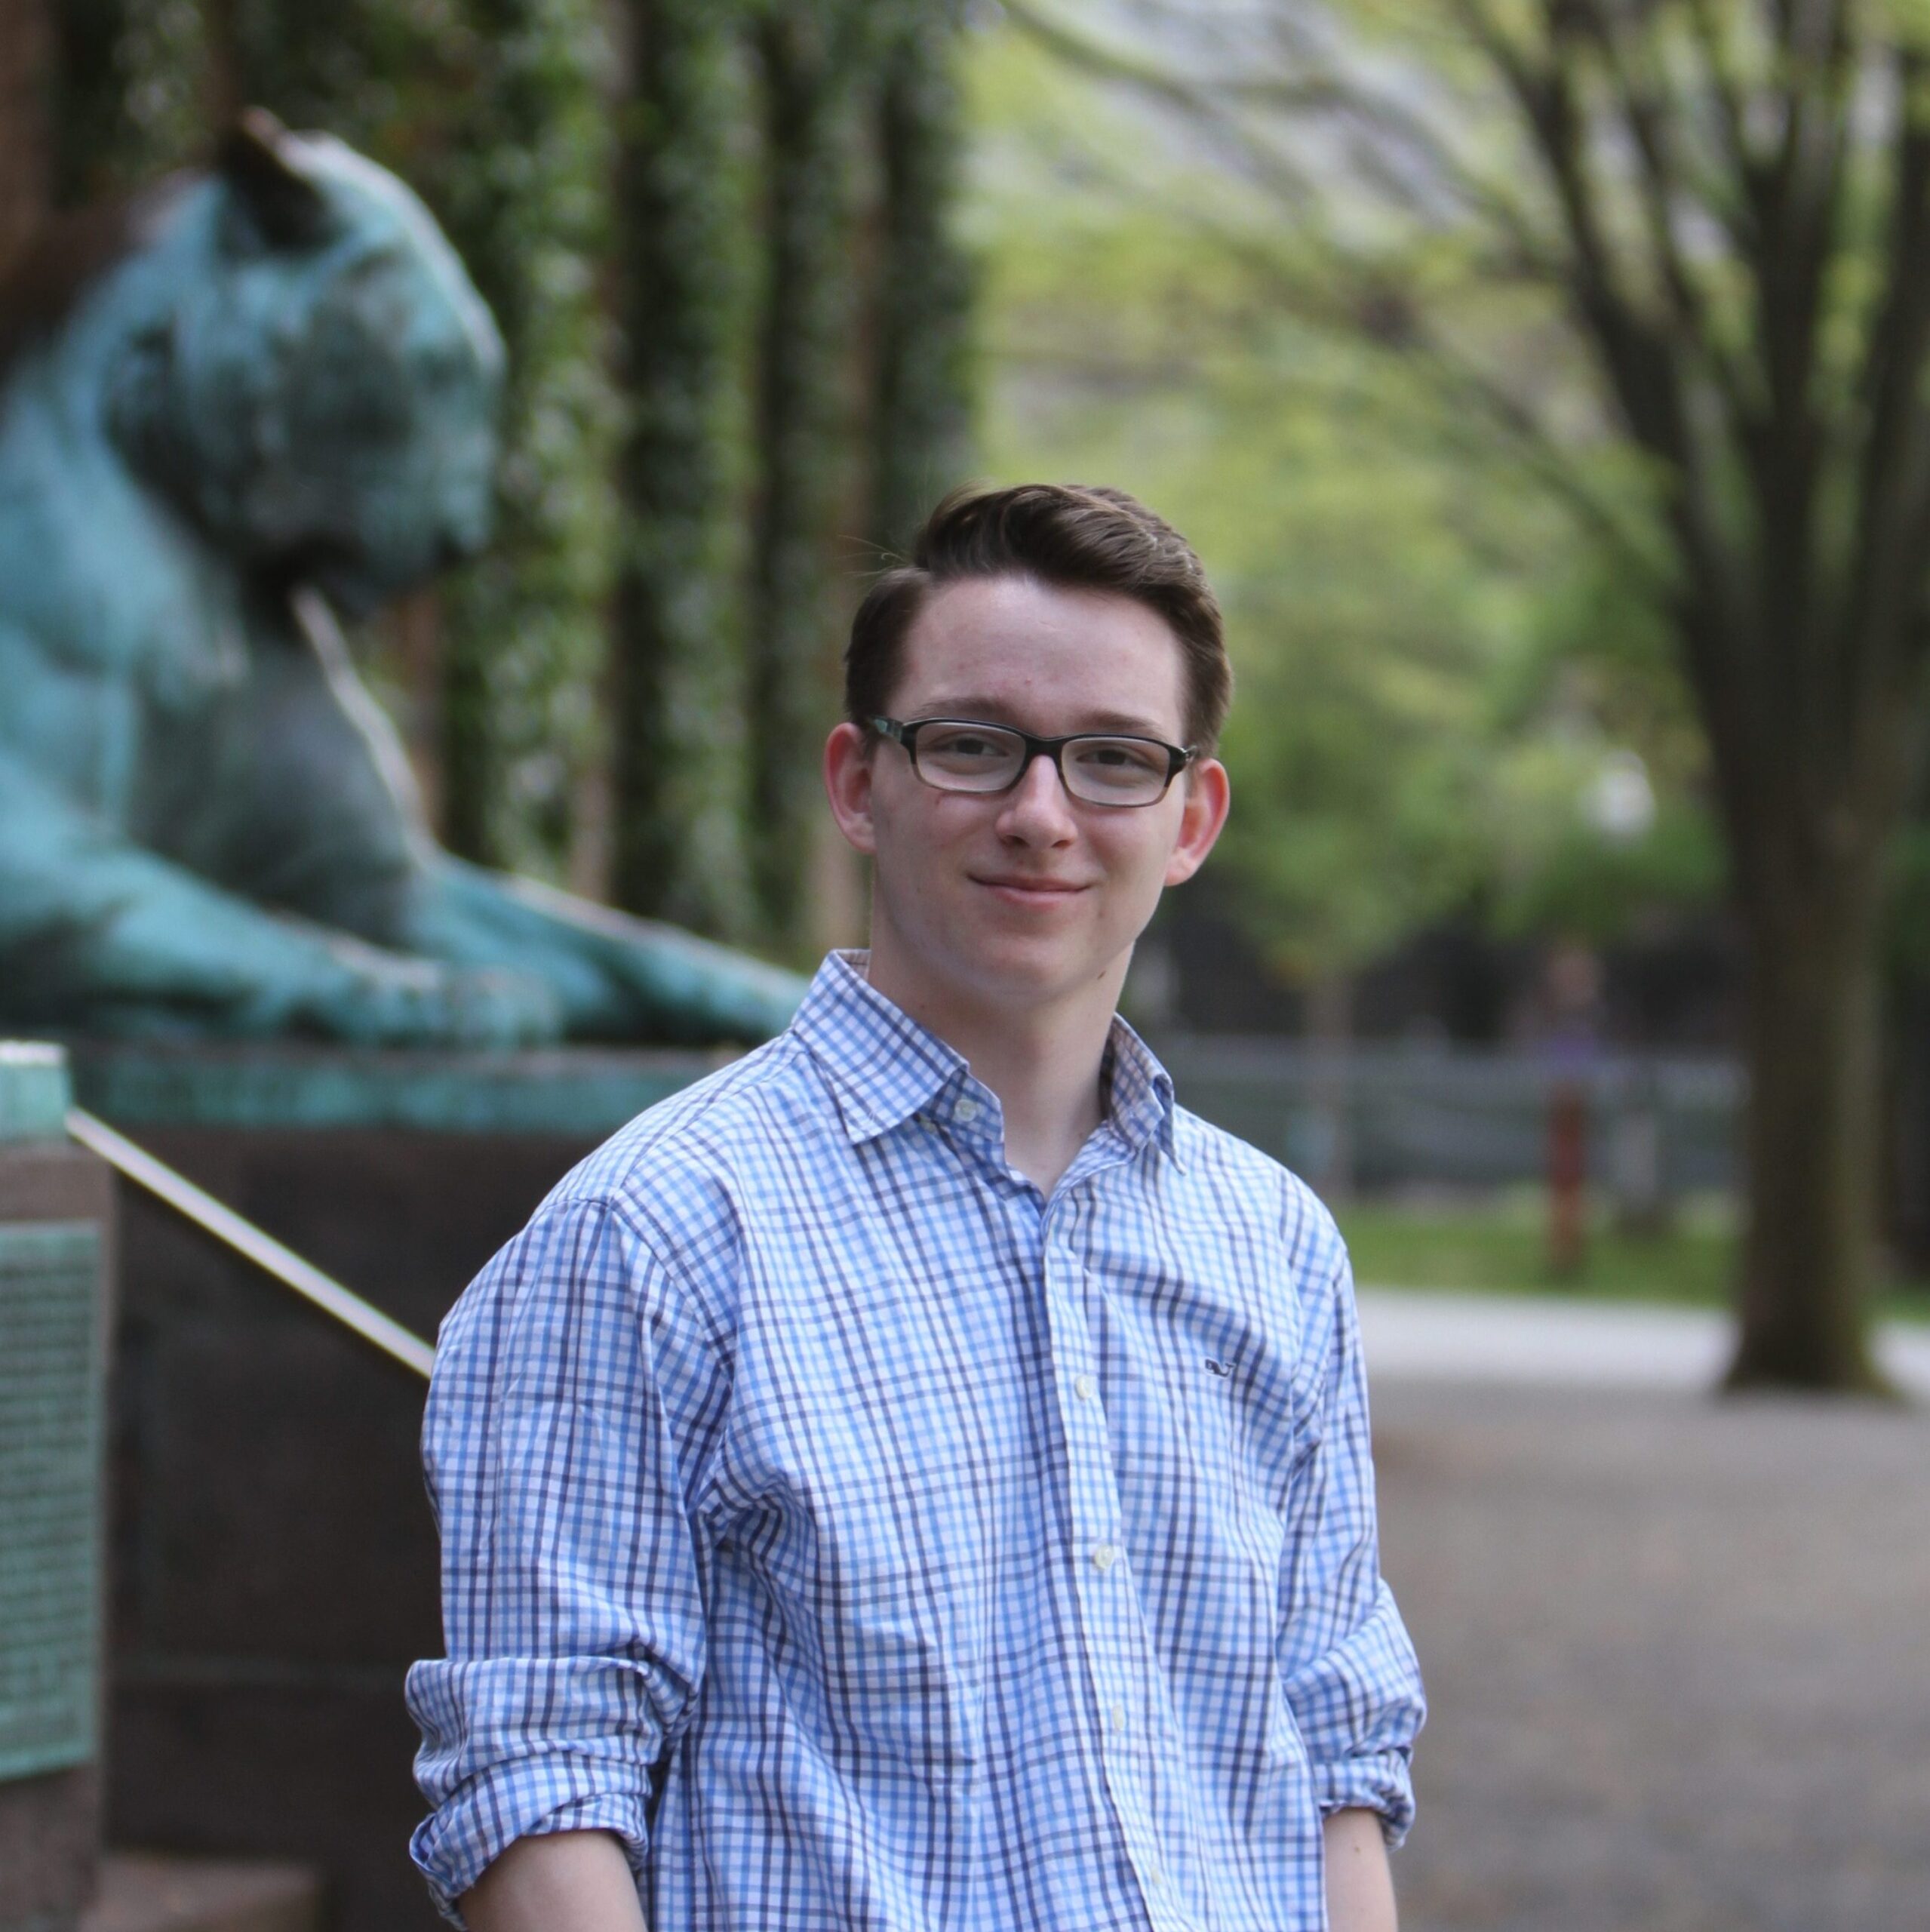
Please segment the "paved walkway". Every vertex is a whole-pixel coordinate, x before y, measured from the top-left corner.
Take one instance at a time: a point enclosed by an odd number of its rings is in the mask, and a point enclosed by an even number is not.
[[[1730,1318],[1712,1311],[1518,1296],[1489,1296],[1363,1286],[1359,1294],[1364,1344],[1373,1381],[1416,1380],[1698,1391],[1714,1387],[1726,1367],[1733,1339]],[[1930,1398],[1930,1327],[1892,1323],[1879,1331],[1878,1358],[1901,1388],[1921,1398]]]
[[[1378,1293],[1362,1297],[1375,1398],[1385,1564],[1420,1649],[1434,1710],[1416,1761],[1421,1821],[1397,1862],[1405,1932],[1930,1932],[1930,1414],[1879,1404],[1706,1395],[1724,1357],[1721,1324],[1672,1312]],[[1928,1368],[1918,1337],[1890,1337],[1885,1358],[1913,1386]]]

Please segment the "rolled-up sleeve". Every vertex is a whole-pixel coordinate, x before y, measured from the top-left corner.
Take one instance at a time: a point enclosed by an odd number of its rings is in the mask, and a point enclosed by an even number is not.
[[[565,1199],[548,1205],[470,1287],[443,1325],[423,1429],[424,1466],[441,1537],[445,1657],[413,1666],[406,1691],[423,1739],[415,1772],[432,1812],[415,1832],[410,1850],[444,1915],[461,1924],[454,1903],[517,1838],[591,1828],[615,1832],[640,1872],[645,1858],[652,1767],[692,1707],[705,1669],[705,1632],[693,1514],[728,1387],[719,1338],[631,1226],[606,1201]]]
[[[1426,1712],[1417,1660],[1391,1592],[1380,1574],[1367,1392],[1351,1272],[1342,1250],[1307,1316],[1306,1443],[1296,1471],[1280,1577],[1279,1653],[1287,1698],[1311,1761],[1316,1794],[1323,1815],[1354,1807],[1378,1812],[1391,1842],[1403,1838],[1414,1817],[1412,1752]]]

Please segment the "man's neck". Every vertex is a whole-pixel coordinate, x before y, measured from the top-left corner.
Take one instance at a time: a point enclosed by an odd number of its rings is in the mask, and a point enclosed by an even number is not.
[[[888,947],[873,950],[868,977],[877,990],[967,1059],[974,1075],[997,1097],[1004,1120],[1006,1161],[1047,1195],[1102,1118],[1099,1078],[1125,966],[1069,998],[1038,1007],[992,1006],[906,971]]]

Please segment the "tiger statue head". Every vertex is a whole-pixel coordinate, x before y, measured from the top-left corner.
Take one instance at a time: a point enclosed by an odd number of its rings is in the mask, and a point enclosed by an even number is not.
[[[359,614],[480,548],[489,534],[504,354],[493,321],[457,257],[419,198],[395,177],[324,134],[292,134],[257,109],[231,132],[212,171],[169,184],[134,215],[149,245],[124,260],[105,305],[103,380],[108,431],[142,476],[246,571],[318,588],[339,611]]]
[[[562,1037],[619,1040],[765,1038],[786,1024],[803,989],[789,975],[683,934],[466,864],[435,847],[394,731],[358,680],[336,616],[361,614],[479,547],[488,534],[505,355],[484,303],[422,204],[395,177],[334,140],[250,114],[214,162],[124,203],[50,223],[0,281],[0,1023],[192,1038],[289,1035],[382,1045],[509,1045]]]

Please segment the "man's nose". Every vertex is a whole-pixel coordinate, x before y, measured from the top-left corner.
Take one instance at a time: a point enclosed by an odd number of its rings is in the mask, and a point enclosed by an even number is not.
[[[1053,840],[1070,836],[1074,828],[1071,804],[1054,759],[1043,752],[1033,754],[1016,783],[1006,795],[1000,828],[1011,835],[1034,841],[1043,837]]]

